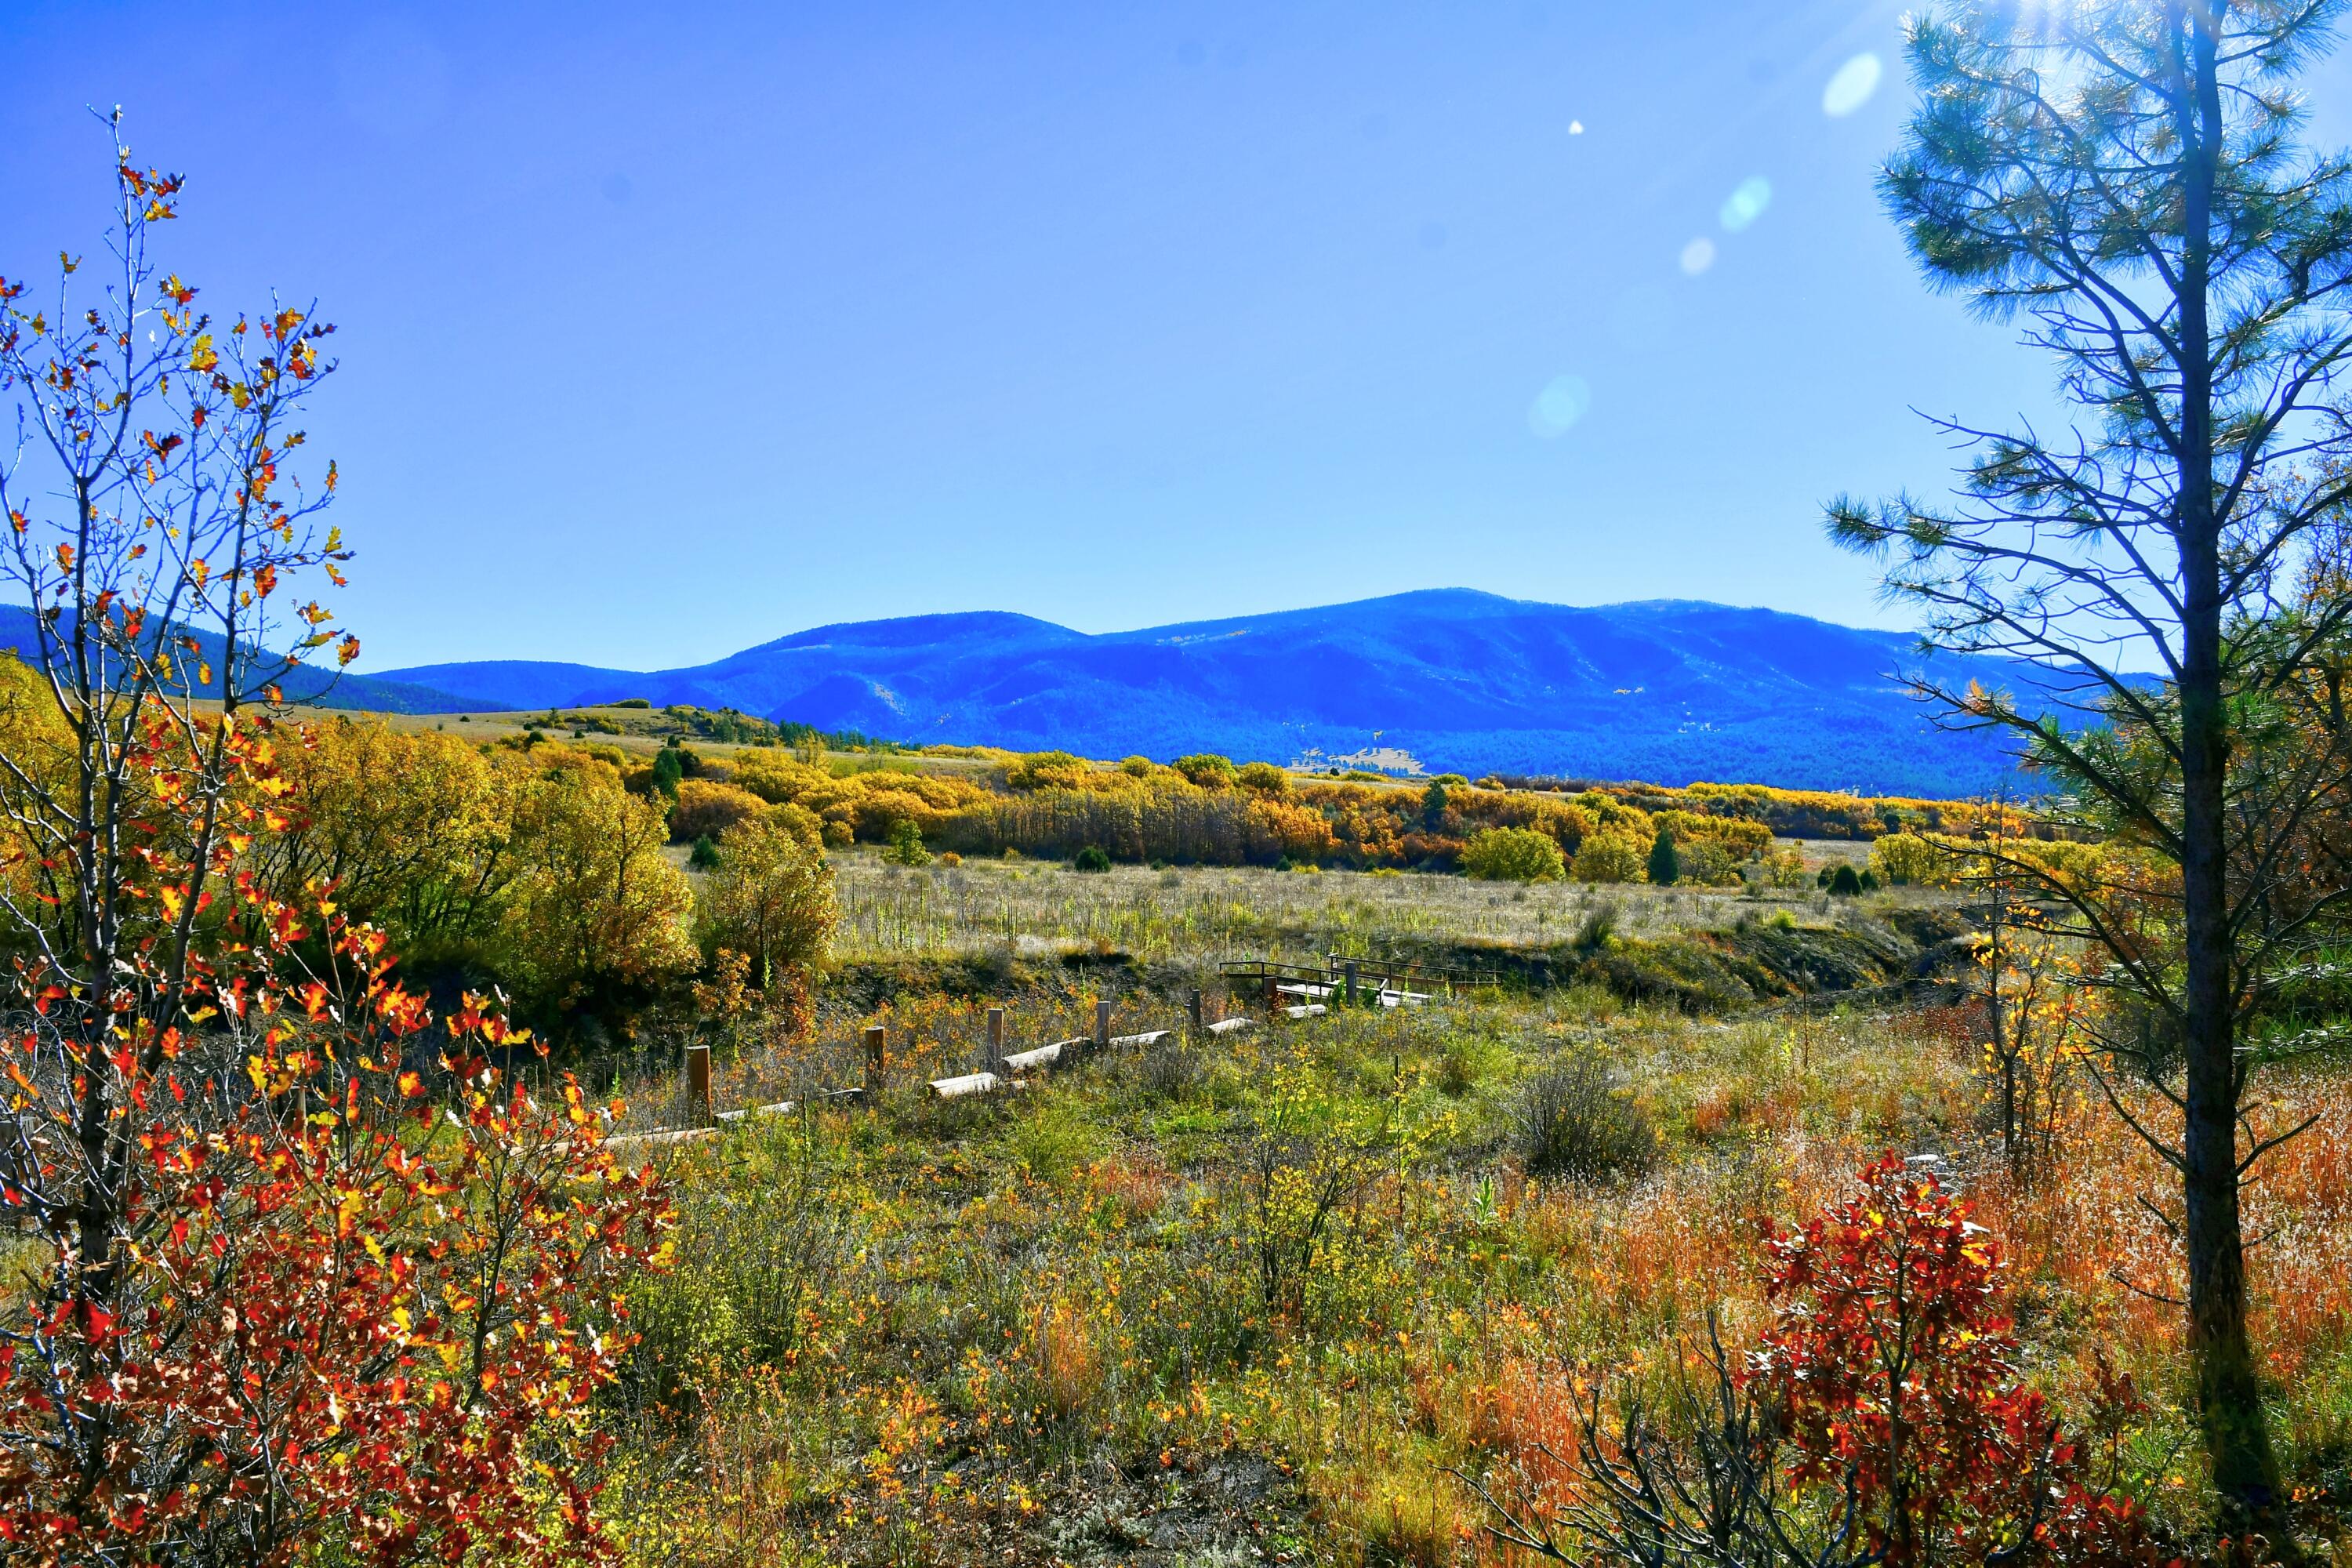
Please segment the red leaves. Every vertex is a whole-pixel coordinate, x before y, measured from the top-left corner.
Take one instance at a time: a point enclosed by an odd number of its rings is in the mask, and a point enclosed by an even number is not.
[[[56,1169],[12,1170],[0,1201],[59,1225],[47,1244],[57,1268],[42,1287],[0,1300],[0,1324],[44,1351],[20,1358],[0,1335],[0,1539],[10,1560],[41,1564],[224,1555],[279,1565],[330,1533],[340,1554],[382,1564],[479,1557],[552,1563],[607,1559],[560,1440],[629,1349],[618,1293],[668,1223],[659,1180],[618,1168],[573,1083],[538,1098],[494,1069],[485,1053],[528,1038],[478,996],[453,1013],[453,1082],[404,1067],[435,1015],[398,982],[384,935],[339,912],[329,889],[277,900],[249,869],[254,839],[288,823],[268,721],[228,722],[211,734],[239,785],[225,801],[207,794],[197,744],[159,718],[130,750],[141,813],[118,902],[149,923],[215,905],[189,950],[179,1014],[157,1006],[163,961],[153,941],[124,946],[120,985],[98,996],[47,973],[20,970],[13,1006],[44,1021],[10,1039],[28,1063],[65,1040],[68,1075],[5,1067],[38,1146],[79,1149],[78,1108],[101,1093],[124,1152],[118,1245],[102,1292],[72,1262],[73,1184]],[[226,810],[213,849],[194,853],[199,813]],[[210,1076],[226,1041],[231,1084]]]
[[[2137,1507],[2091,1484],[2083,1456],[2038,1393],[2019,1382],[2012,1325],[2003,1308],[1999,1247],[1932,1174],[1913,1174],[1891,1153],[1859,1173],[1864,1190],[1790,1233],[1766,1226],[1766,1292],[1778,1316],[1749,1357],[1746,1380],[1777,1402],[1782,1429],[1798,1456],[1790,1475],[1801,1487],[1851,1485],[1874,1545],[1890,1568],[1948,1560],[2081,1564],[2149,1564],[2158,1560]],[[2141,1409],[2127,1380],[2106,1380],[2099,1419],[2120,1426]]]

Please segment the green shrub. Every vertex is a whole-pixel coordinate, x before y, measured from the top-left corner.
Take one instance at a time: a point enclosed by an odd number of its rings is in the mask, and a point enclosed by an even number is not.
[[[1549,835],[1533,829],[1504,827],[1483,829],[1471,839],[1461,855],[1463,868],[1471,876],[1481,879],[1533,882],[1559,880],[1566,874],[1566,863],[1557,841]]]
[[[1177,758],[1171,765],[1189,781],[1200,788],[1212,789],[1228,787],[1234,782],[1237,771],[1231,760],[1222,755],[1211,753],[1199,753]]]
[[[1077,851],[1073,862],[1074,869],[1080,872],[1092,873],[1108,872],[1113,865],[1108,853],[1097,847],[1088,846]]]
[[[618,700],[609,705],[616,708],[650,710],[652,705],[649,699],[642,698],[631,698]]]
[[[1860,895],[1864,889],[1860,875],[1851,863],[1840,862],[1832,871],[1827,890],[1833,896],[1848,897]]]
[[[932,857],[924,844],[919,827],[912,820],[902,818],[892,825],[887,847],[884,851],[884,858],[891,863],[911,867],[918,867],[929,864]]]
[[[716,869],[721,863],[721,858],[716,843],[708,833],[695,837],[688,859],[689,867],[699,871]]]
[[[1520,1150],[1527,1172],[1532,1175],[1598,1180],[1643,1175],[1655,1164],[1659,1152],[1655,1128],[1638,1103],[1612,1084],[1607,1068],[1595,1056],[1581,1053],[1570,1056],[1530,1080],[1523,1092],[1518,1111]]]

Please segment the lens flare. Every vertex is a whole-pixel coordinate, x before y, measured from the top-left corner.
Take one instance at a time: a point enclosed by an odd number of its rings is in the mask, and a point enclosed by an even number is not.
[[[1753,176],[1742,182],[1724,203],[1719,212],[1719,221],[1727,232],[1737,233],[1748,228],[1765,211],[1771,198],[1771,185],[1763,176]]]
[[[1717,253],[1714,242],[1708,238],[1702,237],[1692,240],[1681,250],[1679,261],[1682,271],[1686,275],[1695,277],[1707,270],[1714,263]]]
[[[1575,426],[1590,408],[1591,394],[1589,384],[1580,377],[1566,374],[1555,377],[1541,389],[1528,409],[1528,421],[1531,432],[1540,439],[1556,440]]]
[[[1845,117],[1862,108],[1875,92],[1883,75],[1883,64],[1874,53],[1865,52],[1851,58],[1832,75],[1824,90],[1822,103],[1824,113],[1832,117]]]

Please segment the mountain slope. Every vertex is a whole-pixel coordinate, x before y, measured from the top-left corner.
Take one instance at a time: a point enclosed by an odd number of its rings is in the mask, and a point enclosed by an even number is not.
[[[1579,609],[1450,588],[1331,606],[1093,636],[1013,614],[943,615],[814,627],[699,667],[644,673],[523,661],[423,666],[374,678],[451,694],[450,710],[583,705],[628,696],[720,707],[902,739],[1165,757],[1199,749],[1279,760],[1379,746],[1408,751],[1432,770],[1526,772],[1684,783],[1704,777],[1802,786],[1954,794],[1990,787],[2007,769],[1991,740],[1939,731],[1896,677],[1922,665],[1908,638],[1767,611],[1673,600]],[[1937,666],[1954,678],[2020,685],[2015,669],[1942,656]]]
[[[435,713],[461,710],[463,703],[447,691],[396,677],[358,675],[331,668],[303,667],[287,674],[278,683],[289,701],[337,709],[409,713]],[[0,605],[0,650],[15,649],[30,661],[38,646],[33,612],[22,606]],[[200,660],[215,668],[216,678],[197,695],[218,697],[223,639],[218,633],[196,632]]]

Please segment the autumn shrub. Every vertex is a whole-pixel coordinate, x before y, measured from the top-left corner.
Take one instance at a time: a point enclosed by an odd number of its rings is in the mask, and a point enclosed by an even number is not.
[[[633,991],[656,986],[689,973],[698,960],[689,927],[695,897],[688,879],[659,853],[669,833],[656,805],[578,773],[555,772],[532,779],[524,787],[514,814],[517,831],[507,851],[509,882],[499,902],[495,950],[501,968],[544,1003],[559,1008],[595,1007]]]
[[[1293,785],[1290,775],[1280,767],[1263,762],[1251,762],[1238,768],[1234,781],[1238,786],[1258,794],[1269,795],[1282,795],[1289,794]]]
[[[1621,1384],[1612,1411],[1597,1388],[1560,1392],[1568,1419],[1546,1418],[1498,1491],[1485,1489],[1500,1538],[1536,1555],[1580,1563],[1650,1564],[1665,1562],[1737,1568],[1761,1562],[1802,1562],[1822,1568],[1917,1568],[2001,1562],[2068,1568],[2150,1568],[2165,1560],[2140,1505],[2116,1490],[2122,1443],[2147,1410],[2128,1379],[2102,1371],[2092,1392],[2088,1437],[2070,1433],[2021,1373],[1998,1246],[1937,1180],[1889,1154],[1862,1170],[1861,1188],[1791,1230],[1766,1226],[1761,1285],[1772,1319],[1745,1354],[1727,1353],[1711,1320],[1706,1345],[1673,1360],[1662,1387]]]
[[[720,837],[738,824],[765,812],[768,805],[754,794],[729,784],[698,778],[680,781],[669,818],[670,840],[674,843],[689,843],[700,837]]]
[[[833,872],[820,850],[809,844],[784,817],[771,814],[740,822],[720,843],[720,866],[707,878],[699,894],[699,919],[704,942],[713,949],[727,948],[747,955],[752,984],[768,991],[796,977],[803,982],[823,966],[840,916]]]
[[[1927,837],[1906,832],[1882,836],[1874,842],[1869,863],[1884,883],[1890,886],[1943,886],[1958,868],[1958,859]]]
[[[1741,864],[1723,843],[1712,838],[1698,838],[1679,846],[1677,856],[1677,880],[1687,885],[1716,886],[1735,885],[1741,880]]]
[[[488,1060],[529,1054],[528,1039],[470,996],[440,1019],[396,981],[385,939],[316,897],[308,907],[279,903],[251,879],[228,880],[198,829],[203,796],[163,793],[180,824],[124,882],[160,912],[184,906],[208,880],[221,888],[179,964],[149,930],[109,992],[68,989],[67,969],[23,969],[8,1036],[11,1138],[52,1155],[11,1166],[5,1204],[37,1240],[37,1258],[0,1306],[0,1535],[33,1563],[282,1561],[326,1542],[359,1560],[389,1563],[492,1551],[515,1558],[566,1562],[602,1552],[573,1455],[548,1436],[574,1425],[628,1344],[615,1300],[664,1222],[664,1191],[649,1173],[625,1171],[604,1144],[604,1114],[566,1079],[533,1091]],[[131,765],[155,779],[204,775],[159,716]],[[247,722],[226,736],[229,764],[251,785],[273,779],[267,729]],[[236,835],[267,837],[284,812],[232,805],[223,820]],[[409,1065],[441,1057],[434,1079]]]
[[[1301,1063],[1277,1065],[1251,1117],[1234,1193],[1237,1240],[1262,1310],[1272,1317],[1296,1321],[1307,1311],[1312,1296],[1344,1294],[1349,1279],[1359,1200],[1379,1173],[1391,1129],[1378,1112],[1334,1090]]]
[[[1522,827],[1486,828],[1473,837],[1461,854],[1463,868],[1470,875],[1482,879],[1533,882],[1559,880],[1564,874],[1565,862],[1558,842],[1546,834]]]
[[[1235,781],[1237,770],[1230,759],[1214,753],[1198,753],[1176,758],[1170,766],[1195,786],[1205,789],[1230,787]]]
[[[1589,836],[1579,847],[1570,871],[1576,880],[1591,883],[1622,883],[1642,880],[1646,873],[1646,855],[1641,844],[1627,833],[1605,829]]]
[[[1606,1066],[1592,1053],[1579,1051],[1535,1075],[1523,1089],[1517,1110],[1518,1149],[1525,1170],[1531,1175],[1601,1180],[1645,1174],[1655,1163],[1659,1154],[1658,1136],[1645,1110],[1613,1080]]]

